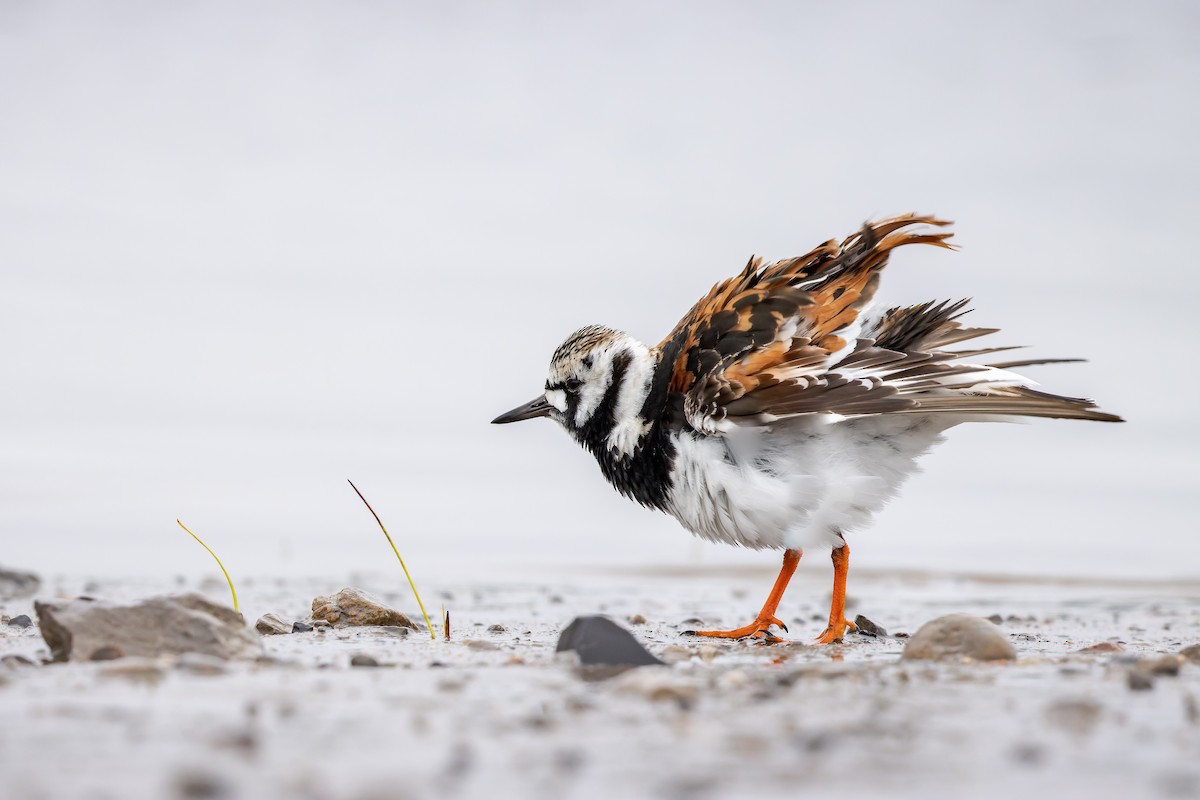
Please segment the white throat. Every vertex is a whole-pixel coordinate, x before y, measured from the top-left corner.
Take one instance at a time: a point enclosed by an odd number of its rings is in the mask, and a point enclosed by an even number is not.
[[[608,448],[622,455],[631,455],[636,449],[639,441],[653,425],[639,415],[648,396],[657,363],[652,351],[640,342],[632,341],[625,351],[631,359],[618,390],[617,400],[614,412],[614,425],[607,438]]]

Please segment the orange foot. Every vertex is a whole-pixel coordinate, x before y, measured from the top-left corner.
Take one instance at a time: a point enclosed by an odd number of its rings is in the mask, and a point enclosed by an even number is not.
[[[847,629],[854,631],[858,629],[854,623],[842,618],[841,622],[837,624],[831,622],[821,634],[814,640],[814,644],[830,644],[842,639]]]
[[[781,628],[787,633],[787,627],[780,619],[774,616],[760,617],[748,625],[735,629],[722,631],[716,630],[696,631],[692,630],[684,631],[681,635],[691,635],[718,638],[738,639],[747,638],[758,638],[768,642],[777,642],[784,641],[769,630],[773,625]]]

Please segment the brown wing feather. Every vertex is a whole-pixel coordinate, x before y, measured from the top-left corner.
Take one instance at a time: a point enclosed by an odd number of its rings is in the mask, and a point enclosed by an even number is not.
[[[671,368],[668,391],[686,394],[685,409],[688,418],[708,431],[728,414],[769,415],[773,402],[793,397],[787,413],[804,413],[790,410],[800,376],[818,374],[857,337],[861,315],[875,294],[879,272],[886,264],[891,250],[904,244],[921,243],[949,248],[949,232],[915,232],[907,229],[918,224],[942,226],[950,223],[931,217],[911,214],[867,224],[840,244],[830,240],[802,256],[763,266],[759,258],[752,258],[738,275],[718,284],[696,304],[657,348]],[[834,385],[808,386],[803,408],[826,404],[870,410],[855,413],[897,410],[907,404],[890,399],[895,393],[885,387],[865,388],[857,382],[841,381]],[[757,398],[734,405],[751,394]]]

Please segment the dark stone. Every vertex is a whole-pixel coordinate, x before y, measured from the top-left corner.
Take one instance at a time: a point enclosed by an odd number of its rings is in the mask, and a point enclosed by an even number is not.
[[[996,625],[1001,625],[1004,621],[1003,617],[999,614],[994,613],[986,618],[990,622]]]
[[[372,656],[364,654],[355,654],[350,660],[350,665],[353,667],[376,667],[380,666],[379,662]]]
[[[314,630],[314,626],[306,622],[300,621],[293,622],[292,633],[310,632]]]
[[[854,623],[856,627],[856,632],[860,635],[871,637],[884,637],[888,636],[887,630],[878,625],[861,614],[856,616]]]
[[[659,665],[664,664],[643,647],[629,632],[606,617],[594,615],[577,617],[562,631],[556,647],[556,652],[573,651],[578,655],[582,666],[630,666]]]
[[[28,615],[23,614],[15,617],[11,618],[7,624],[12,627],[25,628],[31,627],[33,623],[31,619]]]

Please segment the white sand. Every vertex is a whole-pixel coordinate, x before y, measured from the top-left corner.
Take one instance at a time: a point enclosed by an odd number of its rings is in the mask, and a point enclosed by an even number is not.
[[[1011,665],[901,663],[903,640],[850,637],[843,646],[819,647],[698,641],[679,637],[691,616],[722,627],[748,622],[771,578],[766,572],[649,573],[573,576],[570,585],[471,585],[428,600],[452,609],[452,641],[349,630],[264,638],[269,661],[215,666],[201,660],[112,662],[0,668],[0,792],[6,799],[201,797],[421,798],[464,797],[514,798],[855,797],[1191,797],[1200,795],[1200,665],[1185,664],[1178,677],[1159,677],[1148,692],[1127,688],[1129,663],[1200,642],[1200,586],[966,579],[852,574],[850,613],[863,613],[892,632],[908,631],[943,613],[1001,614],[1021,658]],[[638,669],[606,681],[584,681],[554,649],[559,628],[577,614],[600,612],[622,621],[671,666]],[[314,594],[341,588],[333,582],[257,580],[240,586],[248,618],[270,610],[299,617]],[[782,609],[796,640],[804,641],[820,630],[824,580],[801,573]],[[0,626],[0,654],[46,655],[38,631]],[[182,587],[115,583],[89,586],[95,595],[122,598]],[[391,577],[356,577],[360,585],[413,612]],[[1122,655],[1077,655],[1075,649],[1110,639],[1126,643]],[[360,652],[377,658],[381,668],[351,668],[348,661]],[[20,601],[0,605],[10,615],[31,609]],[[67,580],[43,593],[79,590]],[[645,615],[646,625],[627,625],[633,614]],[[218,600],[221,588],[207,583],[204,590]]]

